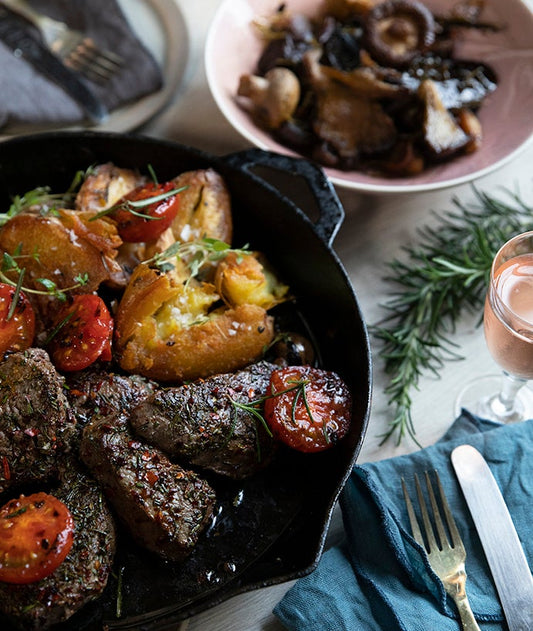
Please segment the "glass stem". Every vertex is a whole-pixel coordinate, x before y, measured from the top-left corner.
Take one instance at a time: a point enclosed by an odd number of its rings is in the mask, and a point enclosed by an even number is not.
[[[511,375],[504,371],[501,388],[498,396],[493,399],[492,406],[497,415],[503,417],[509,416],[516,412],[516,396],[518,392],[527,382],[527,380]]]

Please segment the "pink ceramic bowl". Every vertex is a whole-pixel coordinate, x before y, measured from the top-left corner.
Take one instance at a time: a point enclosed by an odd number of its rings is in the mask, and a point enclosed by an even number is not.
[[[533,138],[533,13],[522,0],[487,0],[483,16],[485,20],[505,24],[507,28],[497,33],[486,33],[476,30],[469,31],[457,49],[457,57],[483,61],[493,67],[499,78],[498,89],[486,99],[478,113],[484,133],[482,148],[475,152],[432,167],[417,176],[398,178],[378,177],[354,171],[347,172],[334,169],[324,169],[335,185],[358,190],[378,192],[411,192],[441,189],[473,180],[502,166],[517,155]],[[295,154],[275,141],[253,123],[250,117],[237,103],[236,94],[241,74],[252,73],[263,46],[252,23],[254,19],[271,16],[280,5],[280,0],[224,0],[215,16],[208,35],[205,56],[207,78],[213,96],[221,111],[238,132],[256,146],[268,150],[291,155]],[[322,0],[285,0],[290,11],[313,15]],[[451,7],[451,0],[425,0],[426,7],[443,13]]]

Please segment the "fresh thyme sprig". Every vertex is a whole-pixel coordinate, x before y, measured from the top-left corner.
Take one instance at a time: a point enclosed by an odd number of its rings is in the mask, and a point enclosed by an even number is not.
[[[239,249],[234,249],[228,244],[220,240],[205,237],[196,241],[184,242],[175,242],[165,250],[144,261],[147,264],[152,265],[163,272],[172,270],[175,266],[173,260],[177,258],[185,262],[189,268],[191,273],[191,277],[198,276],[200,269],[207,263],[220,261],[230,253],[235,253],[240,256],[250,253],[247,245]]]
[[[92,171],[92,166],[86,171],[77,171],[69,187],[65,192],[59,193],[52,193],[50,187],[38,187],[29,191],[22,195],[13,196],[11,205],[6,213],[0,213],[0,226],[2,226],[10,219],[16,215],[34,208],[39,208],[39,212],[43,215],[50,214],[54,214],[58,208],[70,208],[75,199],[78,188],[83,181]]]
[[[31,255],[20,255],[17,252],[13,255],[3,252],[0,267],[0,281],[15,287],[15,293],[12,300],[12,305],[17,303],[18,297],[21,291],[28,293],[39,295],[54,297],[65,302],[68,293],[87,284],[89,280],[89,273],[79,274],[74,277],[75,284],[69,287],[63,288],[59,288],[55,282],[47,278],[38,278],[34,280],[34,284],[42,285],[43,289],[37,289],[34,287],[28,287],[23,285],[23,281],[26,269],[19,264],[20,259],[28,258]],[[10,275],[10,273],[17,276],[15,281]],[[32,258],[39,259],[36,253]]]
[[[481,310],[493,258],[500,246],[514,234],[533,228],[533,209],[524,204],[518,194],[506,192],[510,197],[510,204],[474,189],[475,201],[466,205],[457,198],[452,200],[457,209],[440,216],[436,227],[425,226],[419,230],[420,244],[404,248],[406,260],[395,259],[387,265],[391,273],[384,279],[395,287],[383,307],[388,313],[381,322],[369,329],[383,343],[381,351],[385,371],[391,378],[385,392],[395,413],[388,430],[382,437],[382,443],[395,434],[398,445],[406,434],[416,441],[416,431],[411,413],[412,391],[416,389],[423,373],[428,372],[437,376],[445,361],[451,359],[461,359],[452,335],[463,311],[475,312]]]

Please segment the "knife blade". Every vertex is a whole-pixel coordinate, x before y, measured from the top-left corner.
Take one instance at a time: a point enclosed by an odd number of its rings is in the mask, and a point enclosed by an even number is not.
[[[107,109],[103,103],[81,80],[75,72],[71,70],[39,40],[37,36],[32,34],[26,27],[24,18],[4,6],[0,6],[0,39],[17,55],[23,58],[41,73],[57,84],[82,107],[92,122],[100,124],[108,115]]]
[[[490,568],[510,631],[531,631],[533,627],[533,578],[513,522],[498,485],[485,459],[475,448],[469,445],[460,445],[452,451],[451,460],[478,533]]]

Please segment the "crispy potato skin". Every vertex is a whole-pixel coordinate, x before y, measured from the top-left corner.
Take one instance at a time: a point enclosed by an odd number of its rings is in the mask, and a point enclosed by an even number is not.
[[[176,188],[185,188],[180,194],[180,208],[172,225],[155,241],[145,243],[123,244],[119,249],[117,260],[121,270],[113,275],[107,284],[118,289],[126,287],[131,271],[137,264],[152,257],[157,253],[162,252],[176,241],[183,242],[195,240],[204,236],[230,243],[233,235],[233,229],[230,194],[222,177],[212,169],[186,171],[172,180]],[[109,208],[120,201],[122,197],[137,187],[146,183],[148,179],[136,171],[118,167],[111,163],[97,165],[84,181],[76,198],[76,208],[81,211],[100,212]]]
[[[116,327],[115,347],[121,368],[163,382],[180,382],[192,380],[221,372],[229,372],[239,369],[260,358],[265,345],[269,344],[274,335],[273,320],[261,306],[247,304],[231,308],[222,308],[201,318],[203,308],[210,306],[218,298],[212,286],[192,283],[185,290],[181,277],[159,272],[145,265],[140,265],[135,271],[120,303],[115,317]],[[184,313],[183,302],[191,309],[190,313]],[[176,318],[171,314],[176,310]]]
[[[171,227],[176,240],[188,241],[200,238],[205,236],[223,241],[227,243],[231,243],[233,232],[230,197],[228,190],[221,176],[212,169],[185,172],[173,180],[177,188],[187,187],[181,194],[180,209]]]
[[[176,177],[173,181],[176,188],[185,188],[180,194],[180,205],[178,213],[169,229],[156,241],[146,246],[145,258],[149,258],[158,252],[161,252],[173,242],[188,242],[206,237],[216,239],[230,244],[233,236],[233,226],[230,195],[225,183],[220,175],[212,169],[185,172]]]
[[[48,215],[44,216],[32,213],[22,213],[11,218],[0,230],[0,250],[12,254],[20,247],[20,254],[28,256],[24,260],[26,285],[41,289],[42,285],[34,281],[39,278],[47,278],[55,282],[58,288],[66,288],[77,284],[76,275],[88,273],[88,283],[75,291],[79,293],[87,293],[95,291],[101,283],[110,279],[117,270],[116,260],[117,250],[121,243],[114,224],[106,219],[99,219],[88,223],[89,214],[68,210],[59,210],[57,216]]]
[[[112,206],[120,200],[123,196],[142,184],[146,182],[146,178],[142,176],[136,171],[118,167],[111,163],[106,163],[97,166],[85,179],[76,197],[76,210],[99,212]]]

